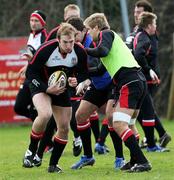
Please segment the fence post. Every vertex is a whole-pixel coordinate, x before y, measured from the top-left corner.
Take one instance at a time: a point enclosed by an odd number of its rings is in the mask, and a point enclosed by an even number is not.
[[[173,60],[172,65],[173,63],[172,67],[172,71],[171,84],[169,97],[168,104],[167,119],[171,120],[173,119],[174,121],[174,32],[173,34]]]

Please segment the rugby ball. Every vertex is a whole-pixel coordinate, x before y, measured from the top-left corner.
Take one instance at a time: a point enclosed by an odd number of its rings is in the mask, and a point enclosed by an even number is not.
[[[67,80],[67,76],[66,76],[65,72],[61,71],[55,71],[55,72],[51,74],[48,80],[48,86],[51,86],[56,84],[57,86],[62,87],[66,87]]]

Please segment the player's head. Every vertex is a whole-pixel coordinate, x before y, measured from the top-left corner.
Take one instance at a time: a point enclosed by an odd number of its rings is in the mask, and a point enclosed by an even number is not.
[[[138,17],[141,13],[145,11],[146,12],[152,12],[153,11],[151,3],[146,0],[140,0],[136,2],[134,10],[134,18],[135,24],[138,24]]]
[[[155,34],[156,30],[156,24],[157,16],[155,14],[148,12],[143,12],[139,15],[138,22],[138,26],[143,29],[147,31],[148,33],[148,34],[152,35]]]
[[[46,22],[46,16],[42,11],[38,10],[37,10],[33,12],[32,12],[30,16],[30,26],[32,31],[37,31],[41,29],[45,26]]]
[[[71,24],[67,23],[62,23],[60,26],[60,27],[57,33],[57,37],[59,41],[59,47],[61,52],[64,53],[70,53],[72,50],[74,46],[76,33],[76,30]]]
[[[73,17],[69,19],[68,19],[67,23],[71,24],[77,31],[75,40],[77,41],[75,42],[80,42],[81,44],[82,40],[83,42],[84,36],[87,31],[84,24],[83,25],[83,20],[81,18],[77,17]]]
[[[64,9],[64,21],[67,21],[69,18],[74,17],[80,17],[80,9],[77,5],[73,4],[71,4],[67,5]]]
[[[105,15],[103,14],[105,13],[95,13],[91,15],[85,19],[84,23],[86,27],[88,30],[88,31],[92,37],[94,41],[98,38],[98,35],[100,31],[105,29],[109,29],[110,27]]]

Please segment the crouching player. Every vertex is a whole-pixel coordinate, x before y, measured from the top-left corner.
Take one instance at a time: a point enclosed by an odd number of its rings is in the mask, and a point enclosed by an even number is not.
[[[47,124],[49,120],[53,113],[58,129],[55,135],[54,140],[54,144],[52,153],[49,164],[48,171],[50,173],[58,173],[62,172],[61,168],[57,165],[63,151],[67,143],[68,139],[69,126],[72,112],[71,107],[70,99],[68,90],[69,90],[68,86],[64,87],[60,87],[56,85],[48,86],[47,82],[50,75],[54,72],[58,70],[64,71],[69,79],[69,85],[73,86],[77,86],[77,80],[74,76],[79,76],[83,77],[83,80],[87,79],[88,74],[87,71],[87,56],[85,50],[80,46],[75,43],[75,38],[76,32],[75,28],[71,25],[66,23],[62,23],[57,33],[57,39],[47,42],[41,46],[35,54],[30,63],[27,70],[26,75],[27,78],[30,82],[30,87],[32,98],[33,103],[36,108],[38,115],[33,123],[30,138],[30,143],[23,160],[23,167],[29,168],[38,165],[41,160],[37,154],[37,150],[38,144],[42,137]]]

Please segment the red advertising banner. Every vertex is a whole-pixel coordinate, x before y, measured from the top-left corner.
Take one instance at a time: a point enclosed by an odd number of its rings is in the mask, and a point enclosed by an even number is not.
[[[18,73],[21,68],[28,62],[25,61],[20,59],[20,50],[24,49],[26,46],[27,40],[25,37],[19,38],[8,38],[0,39],[0,123],[4,123],[8,122],[9,123],[22,122],[29,121],[28,119],[22,116],[16,115],[13,109],[15,101],[20,85],[23,80],[19,77]]]

